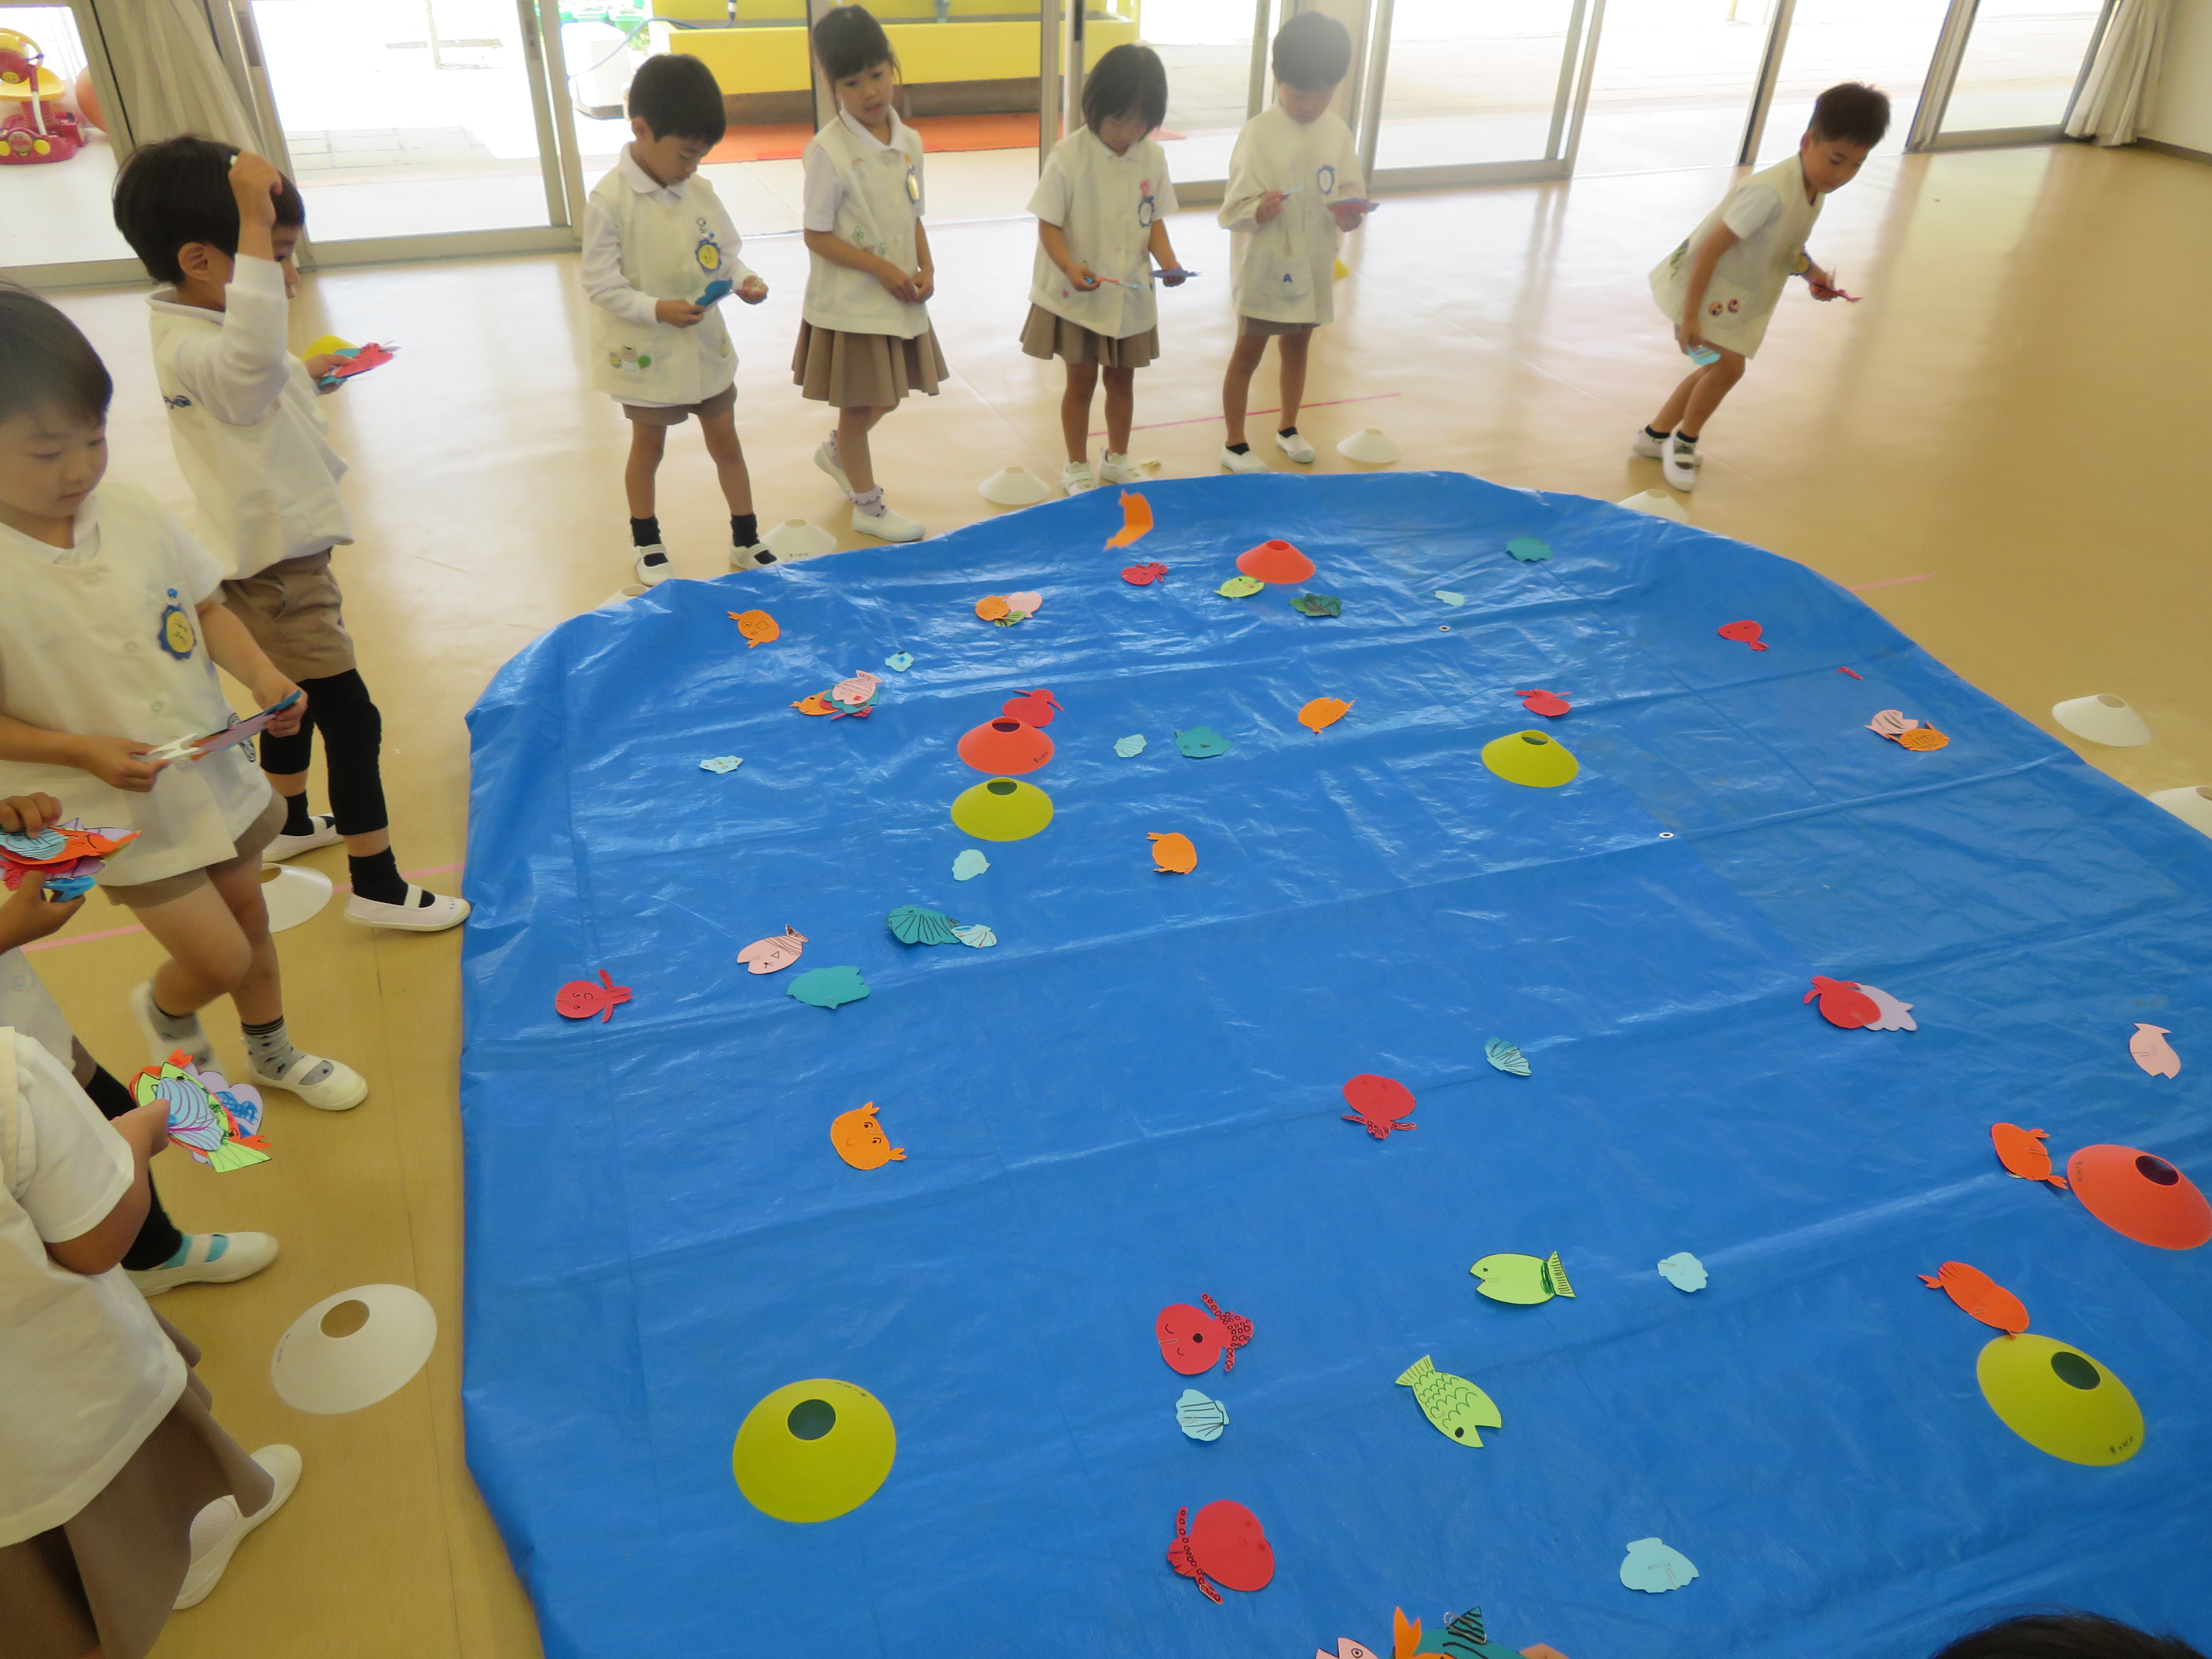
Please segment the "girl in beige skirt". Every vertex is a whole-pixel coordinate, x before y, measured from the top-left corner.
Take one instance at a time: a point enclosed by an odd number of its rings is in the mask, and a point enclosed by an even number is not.
[[[1040,221],[1031,301],[1021,336],[1022,350],[1036,358],[1065,360],[1066,380],[1060,410],[1068,460],[1059,482],[1071,496],[1103,482],[1131,484],[1141,477],[1127,455],[1133,416],[1133,371],[1152,362],[1158,349],[1153,261],[1168,287],[1184,282],[1162,216],[1176,207],[1164,149],[1148,136],[1165,119],[1168,86],[1160,58],[1148,47],[1124,44],[1103,54],[1085,80],[1082,101],[1085,125],[1061,142],[1048,158],[1029,208]],[[1106,384],[1107,445],[1097,474],[1088,464],[1088,425],[1093,392],[1102,372]]]

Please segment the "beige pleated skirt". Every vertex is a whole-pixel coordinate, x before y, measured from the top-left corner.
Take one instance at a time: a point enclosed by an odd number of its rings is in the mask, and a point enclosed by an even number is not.
[[[1018,339],[1024,354],[1047,361],[1056,356],[1071,362],[1095,362],[1102,367],[1133,369],[1147,366],[1158,356],[1159,343],[1157,325],[1134,335],[1116,338],[1091,331],[1032,303]]]
[[[932,329],[913,338],[819,329],[802,321],[793,358],[793,378],[806,399],[825,402],[838,409],[894,407],[911,391],[933,396],[949,369]]]
[[[210,1502],[234,1494],[242,1512],[252,1514],[273,1497],[273,1482],[211,1416],[209,1391],[196,1375],[188,1375],[186,1387],[172,1409],[100,1494],[63,1525],[0,1549],[0,1624],[9,1659],[81,1659],[97,1644],[103,1659],[142,1659],[152,1648],[170,1613],[190,1565],[190,1532],[194,1517]],[[163,1321],[163,1328],[191,1367],[200,1358],[198,1348]]]

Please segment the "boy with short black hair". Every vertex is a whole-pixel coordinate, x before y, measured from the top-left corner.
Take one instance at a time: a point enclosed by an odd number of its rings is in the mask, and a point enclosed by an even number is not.
[[[731,568],[748,571],[775,562],[760,540],[748,474],[733,418],[736,357],[717,302],[728,291],[751,306],[766,300],[769,287],[738,258],[741,240],[699,165],[726,132],[726,117],[720,88],[702,60],[684,54],[659,54],[641,64],[628,94],[634,139],[590,194],[583,226],[582,283],[592,301],[591,356],[594,387],[616,398],[631,424],[631,448],[624,477],[637,580],[655,586],[673,574],[656,516],[655,479],[669,428],[696,415],[732,516]]]
[[[1232,232],[1232,289],[1239,330],[1222,388],[1227,433],[1219,465],[1231,473],[1261,473],[1269,470],[1245,441],[1245,415],[1251,380],[1271,337],[1278,340],[1281,410],[1275,445],[1291,462],[1310,465],[1316,453],[1297,428],[1313,328],[1332,321],[1335,262],[1343,234],[1358,228],[1372,204],[1364,200],[1356,149],[1349,127],[1328,107],[1352,63],[1352,41],[1344,25],[1322,12],[1303,12],[1286,21],[1273,44],[1277,100],[1244,126],[1236,143],[1218,222]]]
[[[1891,105],[1886,94],[1863,83],[1846,82],[1820,94],[1796,153],[1745,181],[1650,274],[1653,297],[1672,323],[1679,348],[1698,363],[1632,444],[1633,455],[1662,460],[1666,483],[1684,491],[1694,489],[1700,458],[1695,449],[1705,422],[1742,376],[1748,359],[1757,351],[1789,276],[1803,275],[1814,299],[1825,301],[1844,296],[1828,272],[1813,263],[1803,246],[1826,196],[1850,180],[1887,131]]]
[[[358,670],[331,556],[355,538],[338,485],[348,466],[327,441],[318,387],[336,354],[302,362],[288,349],[288,304],[297,279],[289,262],[304,226],[304,204],[295,186],[264,158],[204,137],[182,136],[135,149],[118,175],[113,207],[116,224],[161,287],[149,296],[153,353],[175,454],[197,501],[202,540],[224,568],[223,601],[283,674],[307,692],[307,723],[261,738],[260,765],[287,809],[282,830],[264,854],[276,861],[343,841],[352,888],[344,912],[349,921],[404,931],[437,932],[459,925],[470,912],[465,899],[431,892],[405,880],[392,854],[380,775],[381,717]],[[307,793],[313,731],[322,733],[332,813],[312,814]]]

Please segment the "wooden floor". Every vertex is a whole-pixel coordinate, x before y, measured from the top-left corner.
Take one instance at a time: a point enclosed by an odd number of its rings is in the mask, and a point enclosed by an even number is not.
[[[2204,387],[2212,385],[2212,168],[2158,155],[2063,147],[1881,161],[1831,203],[1813,246],[1866,302],[1820,307],[1792,295],[1743,385],[1710,426],[1695,523],[1775,550],[1850,586],[1965,678],[2049,730],[2055,700],[2117,691],[2142,709],[2156,741],[2087,758],[2139,790],[2212,782],[2212,562],[2207,536]],[[171,1623],[161,1659],[315,1653],[322,1659],[506,1659],[538,1651],[531,1613],[466,1469],[459,1401],[463,1180],[456,1106],[459,936],[402,937],[349,927],[333,908],[281,939],[295,1036],[361,1068],[374,1091],[350,1115],[274,1108],[275,1163],[228,1181],[171,1155],[159,1176],[185,1225],[273,1231],[284,1256],[253,1281],[172,1293],[161,1310],[203,1344],[221,1418],[246,1444],[293,1441],[307,1468],[292,1506],[245,1547],[214,1597]],[[574,258],[545,258],[355,270],[307,280],[294,333],[398,340],[402,357],[336,400],[360,543],[339,560],[366,674],[386,714],[386,772],[402,868],[448,871],[463,859],[468,774],[464,715],[495,671],[524,643],[629,580],[621,478],[627,427],[582,371],[586,310]],[[1723,191],[1729,175],[1704,170],[1395,199],[1356,243],[1336,325],[1318,340],[1307,431],[1336,471],[1335,440],[1365,424],[1389,429],[1413,467],[1462,469],[1508,483],[1618,499],[1660,481],[1626,447],[1681,368],[1644,275]],[[1034,229],[1017,219],[941,228],[936,321],[954,374],[939,399],[910,405],[880,428],[878,474],[895,504],[943,531],[991,513],[975,485],[1008,463],[1056,472],[1058,368],[1018,352]],[[267,1357],[289,1322],[328,1293],[376,1280],[416,1285],[438,1308],[441,1340],[425,1372],[392,1399],[349,1417],[304,1417],[273,1396]],[[843,524],[834,489],[807,462],[828,422],[787,384],[805,253],[781,238],[746,247],[776,292],[760,311],[732,311],[741,356],[739,414],[764,516]],[[1212,470],[1219,369],[1231,337],[1225,237],[1204,214],[1173,222],[1177,251],[1204,278],[1163,298],[1164,358],[1139,377],[1138,450],[1177,477]],[[87,1042],[117,1071],[140,1063],[122,999],[157,954],[120,911],[95,901],[37,962]],[[141,300],[112,291],[64,300],[116,371],[112,470],[187,507],[150,371]],[[660,514],[683,574],[720,574],[726,524],[693,427],[672,437]],[[211,1019],[220,1054],[236,1057],[236,1036]],[[344,879],[337,848],[311,859]]]

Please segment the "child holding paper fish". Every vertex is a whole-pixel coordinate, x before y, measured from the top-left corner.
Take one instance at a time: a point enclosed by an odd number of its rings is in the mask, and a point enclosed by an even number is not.
[[[660,53],[641,64],[628,94],[633,140],[590,195],[584,222],[583,282],[592,301],[591,360],[594,387],[615,398],[631,424],[631,448],[625,476],[637,579],[652,586],[673,574],[657,520],[655,480],[669,429],[696,414],[731,515],[730,568],[747,571],[775,562],[760,538],[747,468],[734,422],[736,358],[718,301],[732,292],[749,306],[764,301],[769,287],[738,257],[741,239],[699,165],[726,131],[720,88],[702,58]]]
[[[1164,67],[1151,48],[1126,43],[1107,52],[1088,74],[1081,96],[1085,126],[1064,139],[1048,157],[1029,207],[1039,220],[1039,239],[1030,310],[1020,337],[1023,351],[1036,358],[1065,360],[1066,381],[1060,413],[1068,460],[1059,482],[1070,496],[1105,483],[1129,485],[1143,476],[1127,457],[1133,413],[1133,375],[1159,352],[1152,264],[1170,288],[1184,282],[1162,216],[1176,207],[1164,149],[1149,137],[1165,119],[1168,94]],[[1107,445],[1095,475],[1088,461],[1088,425],[1093,392],[1103,371],[1106,389]]]

